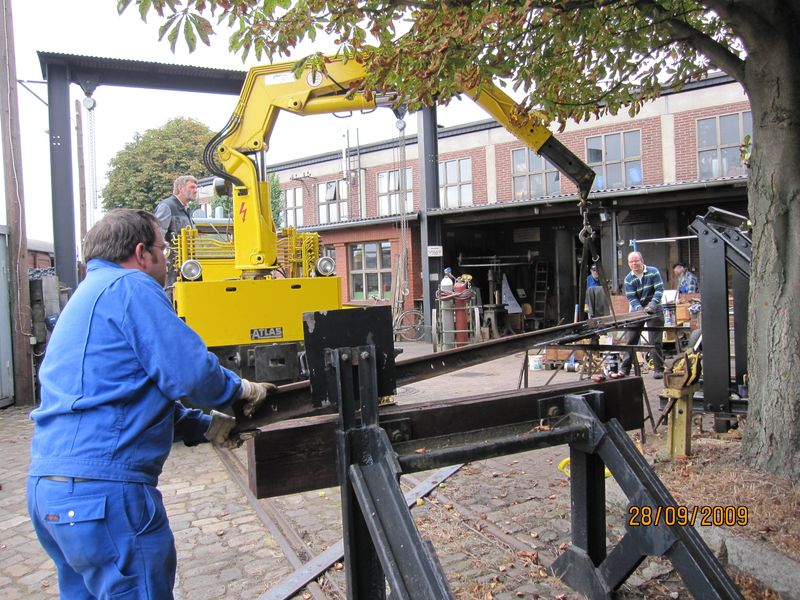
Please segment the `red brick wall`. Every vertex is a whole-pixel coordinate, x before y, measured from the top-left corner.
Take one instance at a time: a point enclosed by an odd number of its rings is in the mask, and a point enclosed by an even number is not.
[[[587,160],[585,138],[634,130],[641,130],[643,181],[645,185],[663,183],[663,176],[660,118],[655,117],[638,120],[633,123],[622,123],[584,129],[556,134],[557,139],[583,160]],[[496,145],[497,185],[498,201],[507,201],[513,199],[512,150],[526,147],[521,142],[515,141]],[[560,193],[565,195],[576,194],[578,188],[570,181],[562,176]]]
[[[334,246],[336,253],[337,274],[342,278],[342,298],[344,302],[350,302],[350,275],[348,261],[348,244],[378,241],[389,241],[391,245],[391,256],[393,272],[397,269],[401,248],[400,228],[394,224],[381,223],[370,227],[361,227],[326,231],[321,234],[323,244]],[[406,308],[413,308],[413,299],[421,297],[422,289],[418,274],[421,270],[421,264],[419,255],[419,238],[418,234],[412,236],[411,231],[418,228],[409,227],[408,239],[409,249],[409,284],[410,292],[406,299]]]
[[[27,255],[27,267],[40,269],[49,268],[54,266],[54,260],[50,253],[29,249]]]
[[[719,116],[751,110],[747,101],[714,106],[698,110],[680,112],[675,114],[676,177],[677,181],[691,181],[698,179],[697,128],[696,121],[701,118],[715,116]]]

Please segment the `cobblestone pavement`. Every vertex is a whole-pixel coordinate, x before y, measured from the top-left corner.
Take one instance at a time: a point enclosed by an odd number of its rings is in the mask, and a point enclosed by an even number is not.
[[[558,462],[569,454],[567,447],[556,447],[465,465],[412,511],[425,537],[431,539],[457,598],[471,599],[552,598],[568,599],[580,597],[556,579],[546,577],[544,570],[570,540],[570,501],[568,480],[557,468]],[[175,594],[179,600],[255,598],[295,570],[211,445],[188,448],[176,444],[160,482],[176,541],[179,566]],[[58,596],[54,567],[37,542],[25,507],[25,482],[32,425],[27,416],[29,409],[13,407],[0,411],[0,448],[4,465],[0,485],[0,598],[45,598]],[[263,500],[291,523],[314,555],[322,552],[341,539],[339,488],[334,488]],[[401,404],[515,388],[523,355],[517,355],[400,389],[396,400]],[[623,598],[688,598],[688,594],[667,563],[648,559],[623,590]],[[623,532],[624,504],[609,504],[608,539],[615,543]],[[337,598],[335,586],[345,589],[340,563],[329,573],[335,589],[324,585],[328,597]],[[552,371],[531,372],[531,385],[543,384]],[[578,375],[560,372],[555,382],[575,380]],[[647,379],[653,403],[659,384]],[[417,344],[406,356],[427,352],[427,348]],[[410,487],[415,481],[404,476],[404,485]],[[609,478],[609,496],[617,485]],[[415,474],[416,479],[424,479],[428,474]],[[244,461],[243,448],[236,453]]]

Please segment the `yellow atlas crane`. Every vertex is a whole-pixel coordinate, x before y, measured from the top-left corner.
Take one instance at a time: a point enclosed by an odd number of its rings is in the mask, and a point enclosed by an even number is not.
[[[377,94],[360,86],[366,74],[364,65],[354,59],[326,58],[324,73],[309,66],[297,73],[295,61],[252,67],[246,78],[235,111],[226,125],[208,144],[203,157],[209,170],[227,182],[226,190],[232,199],[233,240],[229,242],[205,239],[194,230],[182,230],[176,259],[181,275],[175,285],[173,297],[178,315],[203,338],[224,364],[252,380],[284,381],[298,379],[299,367],[297,356],[303,338],[302,313],[342,308],[341,282],[332,259],[320,256],[319,236],[286,228],[278,231],[272,217],[269,181],[266,176],[265,156],[273,129],[281,110],[302,116],[371,110],[381,106],[391,106],[395,99]],[[485,83],[464,92],[515,136],[554,165],[577,185],[584,200],[591,187],[595,173],[554,137],[550,130],[519,111],[517,103],[492,83]]]

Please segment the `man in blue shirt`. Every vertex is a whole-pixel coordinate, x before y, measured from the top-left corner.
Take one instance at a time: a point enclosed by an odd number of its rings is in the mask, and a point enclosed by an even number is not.
[[[627,331],[623,339],[622,344],[635,345],[639,343],[643,327],[654,328],[664,327],[663,311],[660,303],[663,293],[663,281],[657,268],[645,265],[641,253],[632,251],[628,256],[628,262],[631,272],[625,277],[624,288],[630,307],[631,312],[643,311],[654,316],[638,327]],[[648,333],[654,347],[653,356],[654,371],[652,376],[656,379],[663,378],[663,355],[662,332],[659,328]],[[619,373],[624,376],[629,374],[634,357],[634,353],[631,349],[624,356]]]
[[[229,436],[235,419],[212,409],[211,415],[184,407],[178,399],[186,398],[195,406],[222,410],[238,400],[244,403],[245,414],[252,414],[274,385],[251,383],[220,366],[216,357],[208,352],[202,340],[175,314],[163,290],[167,270],[164,239],[157,219],[145,210],[114,209],[89,231],[83,244],[88,273],[62,312],[52,334],[40,372],[41,405],[30,414],[34,424],[28,485],[28,509],[39,540],[57,566],[61,598],[172,598],[176,566],[175,546],[157,482],[173,441],[180,440],[190,446],[206,441],[205,434],[213,430],[219,434],[211,441],[225,446],[239,442]]]
[[[601,286],[598,268],[597,264],[592,264],[590,268],[590,273],[587,277],[586,284],[586,288],[587,290],[593,287]]]
[[[682,263],[676,263],[673,267],[674,276],[678,279],[678,285],[677,289],[680,294],[700,293],[698,280],[695,274],[690,271],[688,271]]]

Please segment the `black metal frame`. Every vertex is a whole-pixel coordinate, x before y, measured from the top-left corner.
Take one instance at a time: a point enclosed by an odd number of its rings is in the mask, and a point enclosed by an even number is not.
[[[330,400],[338,402],[340,423],[336,436],[338,478],[341,486],[348,596],[349,600],[384,599],[387,581],[393,598],[436,599],[453,597],[432,547],[421,539],[399,485],[400,468],[423,469],[565,443],[571,444],[572,546],[553,563],[553,573],[590,598],[609,598],[649,554],[668,557],[695,597],[738,600],[742,595],[696,531],[690,527],[669,526],[631,527],[610,554],[606,555],[605,470],[606,463],[634,506],[677,506],[675,501],[654,473],[615,418],[605,422],[606,408],[602,392],[590,391],[580,395],[570,394],[542,403],[539,409],[558,416],[551,427],[531,430],[529,423],[519,423],[517,428],[506,426],[427,439],[426,446],[434,450],[419,454],[392,442],[378,421],[378,390],[381,377],[380,357],[373,343],[325,349],[324,384]],[[365,341],[374,337],[375,331],[392,324],[366,321],[351,311],[355,324],[348,332],[366,331]],[[311,385],[319,385],[322,373],[318,373]]]
[[[751,257],[751,242],[743,227],[746,222],[746,217],[711,207],[705,216],[698,216],[688,228],[698,235],[702,276],[702,318],[701,325],[703,336],[703,390],[694,397],[701,401],[706,412],[716,413],[715,429],[726,431],[728,418],[733,412],[731,405],[731,394],[737,390],[734,386],[743,385],[747,367],[748,298]],[[735,375],[731,377],[730,335],[729,312],[733,307],[734,331]],[[728,298],[729,284],[732,288],[733,303],[732,308]],[[728,266],[733,276],[729,279]]]

